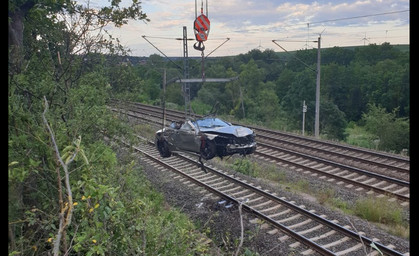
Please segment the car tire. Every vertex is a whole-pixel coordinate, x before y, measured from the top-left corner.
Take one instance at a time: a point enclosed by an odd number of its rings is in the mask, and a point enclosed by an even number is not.
[[[205,144],[202,148],[201,146],[201,150],[200,154],[203,159],[208,160],[209,160],[215,157],[216,155],[216,146],[214,141],[210,140],[206,139],[208,140],[205,140]]]
[[[165,139],[162,139],[156,138],[155,142],[156,144],[156,146],[159,152],[161,157],[170,157],[171,155],[171,154],[168,143]]]

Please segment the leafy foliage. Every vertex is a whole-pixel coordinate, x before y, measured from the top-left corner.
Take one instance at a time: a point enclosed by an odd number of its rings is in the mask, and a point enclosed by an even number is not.
[[[119,8],[120,1],[112,1],[109,6],[97,12],[69,1],[41,1],[23,0],[13,2],[9,9],[9,20],[13,34],[23,30],[22,34],[16,36],[24,40],[13,41],[9,48],[8,107],[8,163],[9,199],[8,207],[9,227],[9,255],[61,255],[65,253],[87,255],[109,255],[118,254],[122,251],[131,254],[168,254],[183,255],[206,254],[207,247],[196,242],[198,238],[193,225],[177,211],[163,209],[163,198],[150,187],[133,158],[118,160],[114,149],[105,144],[104,137],[111,138],[117,135],[135,143],[132,128],[123,123],[106,105],[111,95],[126,92],[152,100],[157,99],[160,93],[155,73],[151,72],[149,76],[138,76],[139,71],[128,65],[123,64],[125,51],[112,37],[105,39],[103,33],[93,34],[93,31],[102,31],[103,27],[111,23],[117,26],[125,24],[128,19],[146,19],[140,8],[140,2],[133,1],[131,7]],[[43,102],[44,97],[48,105],[48,112]],[[24,27],[22,15],[26,15]],[[71,221],[62,221],[68,217]]]
[[[217,114],[229,116],[242,121],[295,132],[300,132],[302,125],[302,106],[304,100],[308,106],[305,118],[305,130],[307,134],[314,134],[315,102],[317,59],[317,50],[302,50],[294,52],[275,52],[269,49],[262,51],[254,49],[247,53],[229,57],[208,58],[205,63],[206,77],[236,77],[240,79],[225,83],[191,83],[191,101],[201,106],[217,107]],[[409,122],[410,102],[409,50],[401,51],[399,47],[392,46],[387,43],[381,45],[373,45],[341,48],[337,47],[322,49],[320,94],[320,135],[326,139],[345,141],[349,134],[345,132],[348,123],[353,122],[363,126],[362,116],[368,109],[368,104],[380,104],[388,114],[397,108],[395,114]],[[156,85],[162,81],[162,68],[167,70],[167,81],[180,76],[179,70],[173,68],[173,62],[154,55],[144,63],[133,67],[139,71],[136,75],[147,80],[141,89],[154,84],[153,90],[158,90]],[[184,101],[180,84],[168,84],[166,90],[166,106],[173,102],[181,111]],[[200,63],[197,59],[190,59],[189,77],[201,77]],[[140,94],[136,98],[148,103],[158,103],[156,99],[144,90],[133,93]],[[380,146],[382,150],[398,152],[401,147],[391,143]],[[362,145],[375,145],[372,140]],[[174,62],[182,66],[181,59]],[[134,96],[125,94],[126,99]],[[404,148],[408,147],[404,140]]]
[[[392,113],[387,113],[384,108],[370,103],[368,112],[364,114],[362,119],[365,123],[365,127],[367,131],[376,136],[378,144],[378,149],[385,149],[390,147],[399,152],[405,149],[409,151],[410,137],[410,132],[409,123],[406,118],[396,118],[397,109],[394,109]]]
[[[199,88],[198,93],[191,99],[210,105],[217,103],[219,115],[232,115],[236,118],[269,127],[297,132],[301,131],[302,108],[303,100],[308,105],[305,117],[305,129],[308,135],[314,133],[316,75],[317,63],[317,50],[303,50],[290,53],[276,53],[271,50],[262,51],[255,49],[245,54],[232,57],[222,57],[206,62],[206,69],[212,77],[233,77],[239,75],[239,80],[223,84],[208,84],[192,86]],[[320,94],[320,135],[324,138],[335,140],[345,141],[349,134],[345,132],[349,122],[354,122],[363,125],[362,116],[368,109],[368,104],[378,104],[384,108],[387,113],[391,113],[397,107],[395,114],[409,123],[410,99],[409,56],[407,51],[402,51],[386,43],[380,45],[370,45],[361,47],[345,48],[334,47],[322,50]],[[394,141],[380,145],[381,150],[400,152],[402,147]],[[392,132],[401,133],[406,129],[400,126],[393,128]],[[198,72],[191,70],[190,76],[199,76]],[[402,140],[403,147],[408,148],[407,140]],[[374,145],[373,140],[363,145]],[[176,104],[181,105],[180,94]]]
[[[104,137],[124,136],[129,141],[136,142],[132,128],[121,123],[117,115],[108,109],[106,103],[112,97],[157,104],[164,96],[168,105],[183,107],[184,101],[180,84],[171,83],[166,86],[166,94],[162,92],[163,70],[167,70],[167,81],[182,76],[182,60],[168,61],[157,55],[152,55],[143,62],[133,65],[127,55],[128,51],[103,29],[108,25],[123,26],[129,19],[149,20],[141,9],[141,2],[134,0],[126,7],[120,7],[121,0],[110,1],[109,6],[96,10],[65,0],[20,0],[9,2],[8,136],[9,227],[9,255],[44,255],[52,252],[55,245],[59,245],[57,254],[69,251],[83,255],[113,255],[122,251],[132,254],[204,255],[208,248],[199,244],[192,224],[177,211],[163,209],[163,198],[151,189],[132,158],[117,160],[115,150],[103,141]],[[345,140],[348,124],[365,129],[369,136],[364,137],[368,146],[377,140],[379,149],[397,151],[409,148],[410,75],[408,54],[385,43],[352,49],[331,48],[322,50],[322,62],[320,122],[322,136],[332,139]],[[316,50],[302,50],[287,55],[269,50],[262,52],[255,49],[248,53],[229,57],[206,59],[206,77],[240,77],[232,82],[215,84],[199,83],[191,86],[192,109],[205,114],[214,109],[219,114],[276,128],[295,131],[300,130],[302,102],[307,102],[306,129],[312,132],[314,125]],[[190,77],[201,77],[200,60],[190,59]],[[259,170],[245,161],[234,163],[236,169],[251,174]],[[68,166],[72,198],[62,176],[67,174],[59,162],[61,157]],[[60,224],[68,209],[74,210],[71,224],[63,229]],[[45,117],[52,132],[47,131],[42,119],[44,96],[50,107]],[[63,235],[60,241],[57,234]]]

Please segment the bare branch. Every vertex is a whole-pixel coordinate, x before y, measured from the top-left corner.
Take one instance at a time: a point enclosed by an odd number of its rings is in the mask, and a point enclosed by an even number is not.
[[[241,234],[240,243],[235,253],[235,256],[237,256],[238,255],[243,244],[244,236],[244,228],[243,224],[242,207],[243,203],[245,203],[249,200],[247,199],[243,200],[245,201],[240,202],[239,207],[239,211],[241,227]]]
[[[347,216],[346,218],[351,225],[358,234],[359,236],[359,238],[363,246],[363,248],[365,255],[368,255],[366,247],[361,236],[361,235],[357,230],[353,224],[349,219]]]
[[[59,216],[60,223],[59,224],[59,229],[56,237],[54,243],[53,252],[54,256],[58,256],[59,252],[60,244],[62,236],[65,231],[66,227],[70,225],[72,216],[73,207],[73,203],[72,194],[69,177],[68,166],[74,159],[77,152],[76,150],[70,161],[66,165],[60,155],[58,147],[55,140],[54,134],[46,119],[45,115],[48,110],[48,103],[44,95],[45,107],[44,111],[42,115],[44,124],[46,125],[51,137],[52,142],[56,153],[57,158],[64,170],[65,177],[65,181],[66,189],[68,197],[67,196],[68,201],[60,211]]]

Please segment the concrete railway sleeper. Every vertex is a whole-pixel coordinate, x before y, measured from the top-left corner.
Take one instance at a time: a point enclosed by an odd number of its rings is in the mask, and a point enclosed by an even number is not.
[[[263,160],[273,162],[280,166],[288,168],[291,166],[298,171],[303,170],[319,176],[319,178],[324,179],[330,182],[334,182],[340,185],[344,183],[346,187],[351,186],[357,186],[356,191],[365,190],[368,194],[375,193],[379,196],[388,196],[391,200],[395,199],[399,200],[402,206],[408,206],[410,199],[410,185],[408,181],[398,179],[370,171],[358,168],[355,166],[345,164],[324,158],[314,156],[308,153],[302,153],[298,151],[289,150],[263,142],[259,142],[259,147],[254,154]],[[128,116],[148,123],[161,124],[161,118],[156,114],[161,110],[153,106],[137,103],[125,103],[117,105],[123,109],[114,108],[113,111],[121,111]],[[183,118],[182,114],[173,111],[174,118]],[[386,155],[380,155],[381,158]]]
[[[202,188],[219,197],[237,206],[241,204],[243,209],[253,215],[257,219],[262,220],[271,227],[270,234],[278,236],[278,243],[290,240],[289,246],[293,248],[299,248],[303,251],[303,255],[312,255],[316,253],[320,255],[365,255],[365,251],[373,251],[373,256],[378,249],[383,255],[409,255],[409,252],[399,252],[390,244],[386,246],[380,243],[374,238],[367,238],[364,233],[353,231],[349,225],[342,226],[337,221],[328,219],[327,216],[316,214],[314,210],[307,210],[304,205],[296,205],[294,201],[290,201],[253,185],[244,180],[237,179],[235,175],[215,168],[209,165],[204,166],[209,173],[204,173],[200,168],[197,160],[190,156],[182,153],[175,154],[176,160],[161,158],[153,143],[148,141],[132,148],[142,153],[139,156],[153,162],[162,170],[169,170],[184,179],[184,183],[191,187],[196,186]],[[126,147],[130,144],[120,140]]]

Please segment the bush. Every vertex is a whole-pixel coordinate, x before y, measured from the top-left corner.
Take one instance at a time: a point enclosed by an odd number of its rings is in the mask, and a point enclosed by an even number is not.
[[[409,150],[410,142],[410,123],[409,119],[405,118],[397,118],[396,115],[398,109],[394,109],[393,112],[389,113],[383,108],[370,103],[368,113],[364,113],[361,120],[365,123],[365,127],[367,131],[374,135],[378,138],[378,149],[386,151],[392,151],[400,153],[404,149]]]
[[[389,202],[387,198],[368,197],[364,199],[359,200],[355,203],[354,212],[357,215],[367,220],[379,223],[388,224],[399,224],[403,222],[402,211],[400,207],[398,206],[396,202]]]

